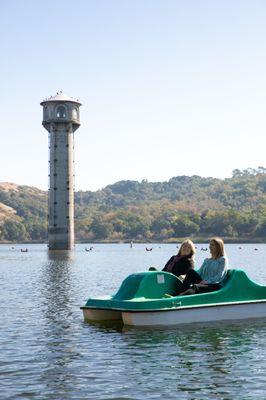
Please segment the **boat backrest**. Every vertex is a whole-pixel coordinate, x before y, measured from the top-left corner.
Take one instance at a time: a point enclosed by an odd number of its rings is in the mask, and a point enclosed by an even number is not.
[[[265,286],[262,286],[253,281],[249,279],[244,270],[238,270],[232,269],[227,272],[228,276],[223,288],[224,295],[229,297],[233,297],[235,299],[241,300],[255,298],[253,299],[260,298],[264,298],[266,294],[265,290]]]
[[[142,298],[157,299],[162,297],[167,294],[173,296],[177,293],[179,288],[181,287],[182,283],[176,276],[167,272],[149,271],[148,272],[144,272],[130,275],[123,281],[117,293],[113,297],[113,299],[118,300],[129,300],[133,298]]]
[[[227,271],[223,279],[221,284],[222,284],[223,287],[231,278],[233,274],[234,273],[232,272],[236,270],[230,270],[231,269],[227,270]]]
[[[182,306],[187,306],[191,305],[216,303],[225,302],[233,302],[266,299],[266,286],[263,286],[251,281],[243,270],[230,269],[227,273],[225,282],[222,288],[216,291],[209,293],[205,293],[188,296],[180,296]]]

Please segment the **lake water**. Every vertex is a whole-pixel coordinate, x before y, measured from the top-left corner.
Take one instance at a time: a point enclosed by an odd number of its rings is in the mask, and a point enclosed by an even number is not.
[[[0,301],[1,313],[0,336],[0,399],[54,399],[58,400],[77,399],[135,399],[246,399],[266,399],[266,322],[262,320],[233,323],[211,323],[203,325],[185,325],[169,329],[147,329],[100,326],[85,324],[80,308],[89,296],[114,293],[128,274],[146,269],[150,266],[163,266],[172,254],[176,253],[176,246],[169,244],[147,244],[154,249],[150,252],[145,251],[146,244],[135,244],[131,250],[128,244],[94,244],[93,252],[85,252],[86,245],[76,245],[75,253],[49,254],[45,245],[27,245],[29,253],[21,253],[20,249],[26,245],[0,245]],[[253,280],[266,285],[266,244],[231,244],[226,246],[231,267],[244,269]],[[208,253],[199,250],[207,244],[199,244],[195,264],[199,267]]]

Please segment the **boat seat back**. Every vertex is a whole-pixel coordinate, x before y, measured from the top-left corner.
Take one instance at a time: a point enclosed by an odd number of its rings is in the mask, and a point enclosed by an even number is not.
[[[232,270],[228,269],[223,279],[221,285],[222,283],[222,287],[223,286],[231,279],[233,275],[235,270]]]
[[[123,281],[117,293],[113,297],[114,300],[129,300],[135,298],[141,298],[158,299],[163,297],[167,294],[173,296],[177,294],[183,283],[177,277],[172,274],[167,272],[149,271],[130,275]]]
[[[252,281],[247,277],[246,273],[242,270],[230,269],[232,270],[228,270],[227,275],[226,281],[222,289],[224,294],[227,299],[231,298],[239,300],[245,300],[254,298],[255,299],[264,298],[266,294],[265,291],[265,287],[258,284]]]
[[[235,302],[256,300],[265,299],[266,297],[266,287],[251,281],[243,270],[230,269],[227,273],[222,288],[216,291],[205,293],[197,294],[189,296],[180,296],[181,300],[183,306],[195,305],[200,304],[206,304],[224,302]]]

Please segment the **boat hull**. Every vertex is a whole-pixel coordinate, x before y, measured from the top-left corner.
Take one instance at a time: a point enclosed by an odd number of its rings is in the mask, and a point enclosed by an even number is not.
[[[237,320],[266,317],[266,302],[262,301],[261,302],[243,303],[234,304],[214,305],[201,307],[183,308],[173,310],[153,311],[144,311],[140,312],[134,311],[129,312],[124,310],[122,313],[122,320],[125,325],[134,326],[172,326],[181,324],[216,321],[229,320]]]
[[[83,308],[83,312],[84,320],[87,322],[94,322],[115,321],[120,321],[122,320],[122,316],[120,311],[112,310],[105,310],[97,309]]]

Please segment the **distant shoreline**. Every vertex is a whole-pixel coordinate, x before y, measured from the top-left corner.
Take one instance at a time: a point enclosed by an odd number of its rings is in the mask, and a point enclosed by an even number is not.
[[[259,243],[266,244],[266,237],[243,238],[243,237],[234,238],[226,237],[222,237],[225,243],[244,243],[248,244]],[[96,244],[130,244],[130,240],[121,241],[117,240],[105,240],[101,241],[89,240],[83,240],[81,241],[76,241],[75,244],[89,244],[87,243]],[[143,241],[133,240],[133,244],[145,244],[149,243],[168,244],[174,244],[181,243],[185,238],[173,238],[165,241],[163,240]],[[17,245],[18,244],[47,244],[47,241],[22,241],[18,242],[8,241],[0,241],[0,245],[3,244]],[[190,237],[190,239],[195,243],[208,243],[210,237],[194,237],[196,238]]]

